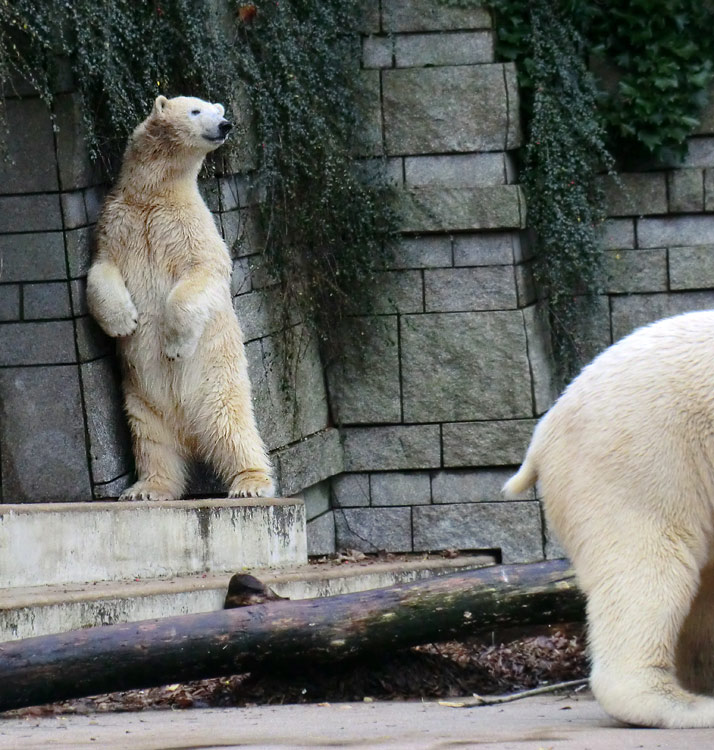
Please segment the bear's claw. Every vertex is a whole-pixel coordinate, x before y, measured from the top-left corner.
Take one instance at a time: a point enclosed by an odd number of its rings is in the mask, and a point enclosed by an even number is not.
[[[228,498],[269,497],[274,496],[275,488],[272,480],[265,472],[258,470],[248,470],[241,473],[233,483],[228,494]]]

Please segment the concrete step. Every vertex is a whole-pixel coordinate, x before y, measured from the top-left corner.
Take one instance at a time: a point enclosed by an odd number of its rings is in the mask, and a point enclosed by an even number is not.
[[[57,633],[80,628],[183,614],[214,611],[222,608],[231,573],[206,573],[169,578],[125,581],[109,581],[14,588],[0,591],[0,641]],[[383,563],[332,565],[328,563],[303,565],[284,569],[236,569],[232,572],[250,572],[283,596],[299,599],[355,592],[493,565],[496,559],[489,555],[454,557],[453,559],[414,559]]]
[[[0,505],[0,588],[63,584],[88,581],[99,582],[211,573],[231,573],[246,567],[267,568],[302,564],[307,561],[304,505],[301,499],[207,500],[164,502],[107,502]]]

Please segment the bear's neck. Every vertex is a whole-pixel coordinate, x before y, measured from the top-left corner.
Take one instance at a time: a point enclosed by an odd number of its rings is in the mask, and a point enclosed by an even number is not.
[[[197,190],[197,177],[205,156],[184,150],[159,153],[153,150],[148,153],[143,151],[137,143],[127,149],[117,186],[127,199],[138,202],[152,201],[157,198],[168,200],[179,200],[185,195],[193,195]]]

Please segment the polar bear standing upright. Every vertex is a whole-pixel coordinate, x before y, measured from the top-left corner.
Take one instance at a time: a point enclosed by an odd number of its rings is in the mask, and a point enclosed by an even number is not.
[[[87,291],[90,310],[107,335],[118,338],[123,370],[125,406],[132,434],[138,481],[120,496],[128,500],[166,500],[180,497],[186,485],[186,459],[195,454],[211,462],[229,485],[229,496],[264,496],[273,494],[270,463],[255,423],[241,330],[232,309],[230,289],[231,263],[228,251],[197,188],[197,176],[206,155],[223,143],[231,127],[222,106],[186,96],[169,99],[159,95],[149,117],[135,129],[128,143],[118,181],[103,208],[97,231],[97,255],[89,271]]]
[[[601,354],[579,375],[537,426],[522,467],[503,490],[512,498],[539,480],[548,518],[572,560],[586,597],[592,665],[591,686],[602,707],[612,716],[632,724],[663,727],[714,727],[714,699],[703,694],[714,694],[714,310],[676,316],[638,330]]]

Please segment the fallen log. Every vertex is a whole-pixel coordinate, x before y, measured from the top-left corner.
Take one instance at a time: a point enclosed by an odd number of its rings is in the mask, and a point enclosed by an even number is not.
[[[0,711],[113,691],[142,688],[249,671],[261,662],[281,660],[338,660],[364,653],[378,653],[435,641],[442,641],[506,626],[535,625],[580,621],[584,616],[584,598],[575,585],[572,571],[564,560],[530,564],[495,566],[367,592],[296,601],[284,600],[202,614],[177,616],[80,630],[0,644]]]

